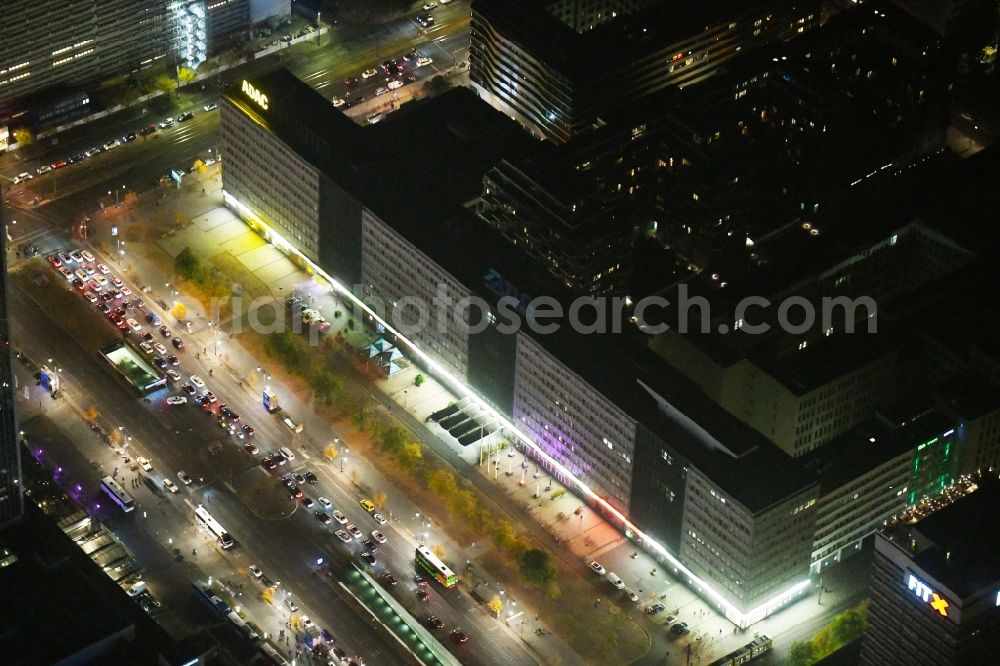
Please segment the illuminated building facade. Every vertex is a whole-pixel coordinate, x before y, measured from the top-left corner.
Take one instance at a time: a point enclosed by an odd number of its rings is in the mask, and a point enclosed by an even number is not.
[[[377,299],[385,309],[369,308],[365,322],[390,339],[461,396],[472,396],[503,425],[504,435],[654,556],[737,624],[745,625],[763,618],[806,591],[818,484],[770,442],[728,414],[644,347],[643,337],[627,330],[623,336],[590,336],[574,333],[566,323],[551,335],[525,331],[501,333],[498,298],[511,295],[518,304],[535,294],[564,299],[569,293],[466,209],[425,204],[425,196],[403,181],[384,187],[385,164],[398,164],[390,142],[379,142],[383,129],[359,127],[284,69],[232,87],[222,105],[223,185],[227,203],[253,227],[304,266],[338,280],[334,288],[356,305]],[[473,335],[456,323],[435,319],[411,334],[395,320],[406,296],[427,299],[440,284],[454,301],[473,294],[487,303],[486,329]],[[325,195],[336,188],[340,198]]]
[[[470,78],[478,93],[495,108],[521,122],[536,135],[562,144],[586,129],[602,125],[601,115],[669,86],[690,85],[711,76],[721,64],[745,49],[771,41],[787,38],[819,24],[819,2],[721,2],[695,6],[685,2],[661,1],[641,10],[624,13],[591,28],[591,22],[568,21],[559,2],[546,3],[535,0],[477,0],[472,4]]]
[[[169,4],[166,0],[138,0],[65,2],[61,0],[15,0],[4,3],[4,21],[7,26],[18,26],[7,31],[0,45],[0,110],[9,110],[15,101],[21,101],[56,85],[83,85],[151,66],[173,56],[174,36]]]
[[[913,522],[892,525],[876,533],[874,568],[871,575],[869,625],[862,644],[861,663],[865,666],[960,666],[995,663],[1000,647],[1000,560],[996,555],[1000,542],[1000,524],[996,519],[1000,506],[1000,491],[995,477],[982,479],[976,490],[949,505]]]

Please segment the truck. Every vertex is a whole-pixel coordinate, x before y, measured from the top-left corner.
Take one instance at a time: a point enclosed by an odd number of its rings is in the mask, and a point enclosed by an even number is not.
[[[262,399],[263,408],[270,413],[274,413],[281,410],[278,399],[278,395],[266,387],[263,392]]]

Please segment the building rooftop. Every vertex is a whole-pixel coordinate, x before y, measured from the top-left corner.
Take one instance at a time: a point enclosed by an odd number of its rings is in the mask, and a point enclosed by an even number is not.
[[[120,660],[115,663],[156,664],[158,654],[170,651],[171,640],[124,592],[31,503],[27,502],[25,519],[9,524],[0,531],[0,558],[6,565],[0,567],[0,588],[3,592],[3,602],[0,606],[0,653],[4,664],[33,666],[77,659],[77,655],[94,645],[117,636],[121,641],[109,652]]]
[[[482,192],[482,176],[501,159],[525,153],[538,146],[539,142],[521,128],[518,124],[483,101],[470,88],[459,86],[437,96],[406,103],[386,121],[364,128],[365,132],[398,157],[399,166],[392,169],[392,178],[409,180],[419,183],[420,189],[442,207],[463,204],[480,196]],[[444,168],[433,169],[433,177],[424,177],[430,161]]]
[[[545,268],[521,252],[457,202],[444,206],[436,193],[427,194],[418,179],[398,178],[385,187],[387,166],[398,163],[391,142],[398,131],[380,126],[395,123],[395,114],[373,128],[360,128],[284,69],[256,78],[255,83],[273,99],[272,110],[295,109],[295,117],[289,123],[260,121],[344,187],[397,232],[474,293],[493,303],[497,298],[483,280],[490,269],[515,282],[522,293],[552,296],[567,304],[572,295],[554,280]],[[619,335],[586,335],[574,333],[565,321],[556,335],[535,335],[543,347],[623,410],[686,456],[724,490],[752,511],[762,510],[813,483],[811,476],[767,439],[729,414],[647,348],[645,336],[635,331]],[[448,132],[451,121],[431,104],[417,109],[401,133],[420,124],[421,130],[433,135]],[[682,416],[679,420],[668,417],[640,381],[665,398]],[[445,108],[477,107],[463,93],[443,102]],[[438,168],[424,170],[429,181],[451,168],[451,163],[434,161]],[[229,95],[234,104],[260,117],[240,94]],[[466,151],[464,137],[452,138],[457,154]],[[768,484],[747,484],[747,478],[770,477]],[[315,136],[329,143],[329,151],[310,139]],[[687,417],[698,427],[679,425]]]
[[[801,457],[800,461],[805,468],[816,474],[820,484],[820,495],[826,495],[859,478],[864,474],[914,449],[916,444],[901,435],[900,431],[879,419],[872,419]]]
[[[996,411],[1000,408],[1000,392],[995,383],[980,375],[969,373],[964,373],[937,386],[934,390],[936,394],[940,395],[949,410],[965,421],[973,421]]]
[[[900,547],[906,550],[913,537],[918,544],[916,553],[910,552],[914,563],[958,595],[966,599],[985,590],[992,592],[1000,585],[1000,559],[996,554],[1000,548],[1000,521],[995,520],[1000,511],[1000,482],[991,477],[980,480],[975,491],[936,511],[914,524],[900,524],[887,530],[887,536]]]

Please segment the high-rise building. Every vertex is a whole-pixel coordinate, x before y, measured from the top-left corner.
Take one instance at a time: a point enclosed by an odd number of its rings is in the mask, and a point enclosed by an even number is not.
[[[861,662],[864,666],[966,666],[994,664],[1000,651],[1000,559],[996,556],[1000,543],[1000,523],[996,519],[1000,506],[1000,489],[994,475],[980,479],[974,491],[937,510],[930,506],[928,515],[918,515],[915,520],[891,524],[877,533],[874,564],[870,584],[871,602],[868,628],[862,643]]]
[[[17,102],[24,103],[34,96],[56,86],[80,86],[138,70],[173,56],[174,35],[169,4],[166,0],[130,0],[66,2],[59,0],[15,0],[4,3],[5,36],[0,43],[0,113],[12,110]]]
[[[642,3],[619,3],[620,15],[613,7],[597,10],[602,16],[598,25],[573,19],[565,3],[533,0],[476,0],[472,6],[470,61],[470,79],[477,92],[494,107],[522,123],[537,136],[561,143],[602,123],[604,114],[666,87],[690,85],[711,76],[721,64],[748,48],[804,32],[820,22],[819,3],[806,0],[795,3],[764,1],[750,2],[730,1],[701,4],[663,0],[641,9]]]
[[[0,525],[18,516],[23,512],[19,437],[14,404],[14,394],[15,390],[12,363],[12,347],[9,331],[9,315],[7,303],[7,240],[5,232],[0,240]],[[0,226],[6,229],[6,219],[3,206],[2,188],[0,190]]]
[[[244,81],[225,95],[222,107],[223,183],[226,202],[263,235],[302,264],[338,280],[357,297],[381,309],[379,322],[368,312],[363,317],[445,382],[463,382],[499,413],[480,429],[453,435],[462,446],[476,446],[505,419],[505,435],[622,530],[635,536],[666,566],[697,587],[734,622],[743,625],[758,621],[806,591],[817,495],[817,482],[764,437],[731,416],[647,350],[634,330],[606,337],[581,335],[564,325],[551,335],[499,328],[534,293],[570,302],[571,292],[460,205],[461,198],[440,197],[429,183],[419,190],[407,181],[384,185],[385,165],[400,165],[394,154],[408,133],[387,131],[394,118],[368,129],[357,126],[285,70]],[[467,125],[476,112],[444,117],[429,108],[426,115],[455,135],[499,132],[512,124],[500,114],[494,130],[486,119]],[[446,305],[439,310],[437,296],[457,304],[473,296],[489,310],[472,322]],[[453,91],[425,103],[451,109],[458,98],[489,108],[464,91]],[[426,305],[423,324],[411,328],[412,305]],[[500,141],[482,141],[482,150],[504,155]],[[461,172],[470,158],[441,160]],[[780,480],[761,485],[747,482],[763,476]],[[508,309],[496,305],[505,296]]]
[[[83,0],[71,2],[63,0],[11,0],[4,3],[5,36],[0,43],[0,117],[9,116],[28,108],[34,113],[33,122],[44,122],[82,115],[92,108],[92,102],[86,92],[89,85],[159,65],[165,65],[172,75],[181,66],[195,68],[211,56],[232,45],[239,36],[249,30],[253,14],[262,18],[288,12],[288,1],[240,0]]]

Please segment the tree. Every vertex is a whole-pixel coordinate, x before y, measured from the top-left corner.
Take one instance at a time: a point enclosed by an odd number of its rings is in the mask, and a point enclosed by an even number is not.
[[[817,659],[821,659],[833,652],[837,646],[834,640],[832,631],[830,625],[822,629],[812,637],[813,656]]]
[[[425,378],[423,374],[417,374],[414,382],[417,387],[421,386],[425,381]]]
[[[788,662],[792,666],[809,666],[816,661],[814,656],[812,643],[809,641],[800,641],[793,644],[790,649]]]
[[[431,95],[443,93],[453,86],[445,75],[438,74],[432,78],[425,84],[424,89]]]
[[[503,602],[499,595],[494,595],[487,604],[488,609],[498,618],[503,609]]]
[[[406,435],[404,431],[397,426],[391,425],[387,427],[380,428],[379,439],[380,444],[390,453],[394,453],[400,450],[406,442]]]
[[[312,390],[316,399],[323,404],[330,404],[341,387],[341,382],[339,378],[328,370],[324,368],[316,368],[309,376],[309,385]]]
[[[197,279],[203,271],[201,260],[189,247],[185,246],[174,259],[174,271],[183,278],[193,280]]]
[[[419,444],[415,442],[407,442],[397,453],[396,458],[400,465],[407,469],[413,469],[422,459],[422,452]]]
[[[172,315],[178,320],[186,318],[186,308],[183,304],[178,302],[173,306],[172,311]]]
[[[153,79],[152,86],[155,90],[159,90],[166,94],[171,95],[176,91],[177,83],[174,79],[166,74],[160,74]]]
[[[501,520],[494,524],[492,535],[493,542],[499,548],[505,550],[512,550],[517,543],[518,537],[513,525],[509,521]]]
[[[18,146],[22,148],[34,142],[35,138],[35,134],[29,129],[25,127],[20,127],[13,130],[13,132],[15,141]]]
[[[273,601],[275,594],[275,587],[266,587],[262,589],[261,597],[265,602],[270,603]]]
[[[452,471],[445,469],[436,469],[428,475],[427,484],[429,489],[443,500],[447,501],[458,491],[456,478]]]
[[[548,553],[544,550],[537,548],[529,548],[520,556],[520,572],[523,578],[533,583],[540,585],[545,585],[555,576],[555,568]]]
[[[91,422],[95,422],[99,416],[99,413],[95,406],[92,406],[85,410],[84,415],[83,414],[85,420]]]
[[[372,497],[372,501],[377,508],[381,509],[387,500],[388,499],[386,493],[382,491],[375,491]]]
[[[337,446],[333,443],[328,443],[324,449],[323,454],[326,459],[331,461],[335,459],[340,455]]]
[[[832,634],[836,642],[841,645],[847,644],[860,636],[864,633],[866,626],[865,619],[859,609],[851,608],[836,616],[831,624],[831,628]]]
[[[186,67],[182,67],[178,69],[177,76],[178,80],[182,86],[194,82],[198,74],[193,70]]]
[[[431,549],[433,554],[440,559],[444,557],[444,550],[442,546],[435,544]]]

